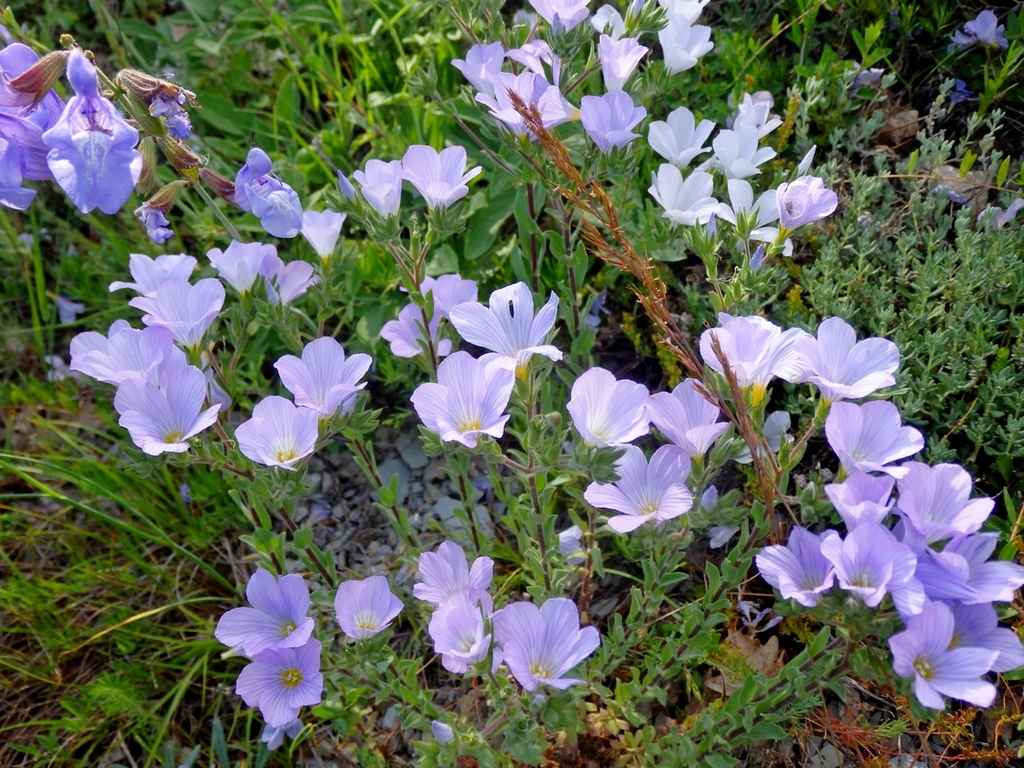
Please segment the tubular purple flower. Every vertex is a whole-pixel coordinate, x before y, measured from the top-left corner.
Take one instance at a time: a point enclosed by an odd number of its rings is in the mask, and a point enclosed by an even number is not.
[[[293,394],[296,404],[313,410],[320,418],[327,419],[339,412],[349,413],[354,406],[356,393],[367,385],[359,382],[369,369],[372,359],[367,354],[354,354],[347,358],[341,344],[331,337],[323,337],[309,343],[302,349],[301,358],[291,355],[284,355],[274,364],[286,389]]]
[[[600,96],[585,96],[581,99],[580,119],[587,133],[603,153],[608,154],[614,149],[623,147],[641,135],[632,131],[646,116],[647,112],[643,107],[636,107],[628,94],[620,90],[615,90]]]
[[[171,279],[162,283],[153,296],[139,296],[129,301],[130,305],[147,313],[141,318],[144,325],[164,327],[171,331],[176,343],[187,349],[198,350],[206,331],[217,317],[223,305],[225,294],[223,285],[218,279],[208,278],[198,281],[194,286],[182,279]]]
[[[261,274],[261,269],[266,259],[271,256],[276,256],[277,250],[274,245],[255,242],[244,243],[233,240],[227,249],[212,248],[206,254],[211,264],[217,271],[219,277],[243,296],[251,290],[256,280]]]
[[[314,274],[314,267],[306,261],[294,261],[286,264],[275,254],[267,254],[260,267],[260,272],[265,280],[268,299],[273,304],[288,304],[295,299],[305,294],[308,289],[320,281],[320,277]]]
[[[821,553],[821,539],[803,528],[794,526],[786,546],[766,546],[755,558],[756,565],[763,579],[778,590],[784,599],[794,599],[803,606],[811,608],[818,605],[821,593],[831,589],[834,583],[835,573],[834,565]]]
[[[159,244],[163,244],[175,234],[169,227],[170,222],[166,217],[166,210],[153,207],[148,202],[135,209],[134,215],[145,227],[149,238]]]
[[[797,349],[807,373],[805,379],[817,386],[825,402],[862,398],[878,390],[895,384],[893,374],[899,365],[900,355],[895,343],[881,338],[871,338],[857,342],[854,329],[840,318],[834,317],[825,320],[819,325],[816,338],[808,335],[798,340]]]
[[[332,256],[339,238],[342,226],[347,217],[346,214],[339,213],[329,210],[320,212],[314,211],[304,211],[302,219],[301,234],[314,250],[322,261],[326,263]]]
[[[442,361],[437,370],[437,383],[428,382],[417,387],[410,400],[425,427],[439,435],[442,441],[458,442],[470,448],[475,448],[481,435],[489,435],[495,438],[502,437],[509,415],[504,413],[510,399],[515,379],[514,373],[503,366],[473,359],[468,353],[459,351]]]
[[[491,649],[492,639],[485,626],[485,621],[493,612],[492,599],[487,592],[476,589],[466,589],[455,594],[433,613],[428,626],[428,633],[434,643],[434,652],[441,654],[442,667],[455,674],[466,674],[472,666],[487,659]]]
[[[711,120],[703,120],[696,125],[694,114],[684,106],[672,111],[664,121],[655,121],[650,124],[648,132],[648,140],[652,149],[679,169],[686,168],[694,158],[709,151],[705,144],[716,125]]]
[[[422,582],[413,586],[413,595],[417,598],[438,607],[442,606],[454,595],[468,589],[486,591],[491,583],[493,571],[493,560],[489,557],[483,556],[476,558],[470,568],[464,549],[452,541],[446,541],[441,543],[436,552],[424,552],[419,556],[418,565]]]
[[[868,607],[877,607],[887,593],[907,588],[913,578],[917,563],[917,558],[909,547],[897,541],[887,529],[877,524],[861,523],[842,540],[835,531],[826,531],[821,540],[821,553],[833,564],[842,589],[860,596]]]
[[[314,627],[314,620],[307,616],[310,603],[309,590],[303,578],[298,574],[285,575],[278,578],[263,568],[258,568],[247,584],[246,596],[252,607],[232,608],[219,619],[214,635],[220,642],[230,647],[240,647],[246,656],[253,657],[268,648],[293,648],[305,645],[310,638]]]
[[[258,707],[267,725],[273,727],[283,727],[288,725],[297,717],[302,706],[318,704],[322,698],[324,680],[320,668],[321,643],[311,638],[302,646],[295,648],[266,649],[255,656],[250,664],[244,668],[237,679],[235,691],[249,707]]]
[[[699,382],[693,378],[682,381],[671,393],[657,393],[650,396],[648,411],[652,423],[672,442],[684,450],[692,459],[701,460],[706,452],[728,428],[728,423],[719,421],[721,413],[719,408],[710,402],[698,389]]]
[[[849,530],[856,528],[859,524],[866,523],[879,524],[886,518],[893,506],[892,493],[894,482],[892,477],[885,475],[878,477],[857,471],[840,483],[825,484],[824,490]]]
[[[971,475],[959,465],[945,463],[932,466],[918,462],[908,462],[902,465],[903,472],[898,481],[899,499],[898,508],[905,521],[925,538],[929,545],[960,533],[967,534],[978,531],[990,514],[995,502],[990,498],[969,499],[972,489]]]
[[[784,233],[792,232],[800,226],[818,221],[832,214],[838,205],[838,198],[835,192],[825,188],[821,178],[813,176],[803,176],[790,183],[780,184],[777,191],[777,201],[781,227]]]
[[[134,282],[114,281],[109,286],[109,292],[126,288],[134,290],[143,296],[154,297],[161,285],[168,280],[182,280],[187,281],[197,266],[197,261],[194,257],[183,254],[175,255],[161,255],[154,259],[145,255],[132,253],[129,259],[129,269]]]
[[[389,342],[391,351],[396,357],[413,358],[424,353],[420,345],[421,341],[425,342],[427,338],[424,332],[421,308],[411,302],[401,310],[397,320],[388,321],[380,331],[381,337]],[[435,310],[435,315],[429,323],[430,338],[434,344],[437,357],[446,357],[451,351],[452,345],[450,339],[438,339],[438,330],[442,315]]]
[[[600,635],[594,627],[580,628],[578,608],[571,600],[564,598],[550,598],[538,608],[534,603],[522,602],[510,604],[492,616],[496,640],[503,651],[503,658],[516,680],[525,690],[533,692],[542,684],[563,690],[576,683],[582,683],[582,679],[563,676],[592,654],[600,644]]]
[[[422,145],[413,145],[407,150],[402,160],[402,174],[404,179],[409,181],[425,199],[429,209],[446,208],[468,194],[467,182],[479,175],[482,171],[482,167],[478,165],[466,171],[467,154],[465,149],[460,146],[448,147],[439,153],[430,146]]]
[[[530,0],[530,4],[538,14],[548,22],[556,33],[570,30],[586,19],[590,14],[588,6],[590,0]]]
[[[298,234],[302,226],[302,208],[297,193],[272,172],[272,163],[268,155],[260,148],[251,148],[248,154],[246,162],[236,175],[235,184],[235,201],[244,211],[250,211],[260,219],[261,224],[268,233],[276,237],[291,238]]]
[[[606,92],[622,90],[639,63],[649,49],[639,44],[635,38],[624,38],[616,40],[603,33],[599,38],[598,50]]]
[[[648,433],[650,421],[648,409],[649,393],[646,387],[630,380],[617,380],[612,373],[603,368],[595,367],[586,371],[577,378],[572,387],[570,399],[566,406],[575,427],[586,445],[620,447]]]
[[[161,327],[149,327],[142,330],[131,328],[126,321],[117,320],[110,328],[106,337],[96,332],[79,333],[71,342],[71,370],[78,371],[100,381],[117,385],[132,379],[158,384],[161,372],[169,373],[185,366],[185,355],[174,346],[171,331]]]
[[[42,140],[50,149],[47,162],[55,180],[81,212],[87,213],[96,208],[107,214],[114,214],[122,207],[131,194],[142,170],[142,156],[135,148],[139,138],[139,132],[127,123],[113,104],[99,93],[95,68],[79,49],[73,49],[68,57],[67,75],[76,95],[69,100],[57,122],[42,135]]]
[[[662,163],[656,175],[652,173],[652,186],[647,190],[665,210],[663,216],[674,223],[689,226],[706,223],[713,214],[719,209],[720,203],[711,196],[713,189],[713,179],[710,174],[700,171],[693,172],[684,181],[678,167]]]
[[[1021,637],[1013,630],[999,626],[998,617],[994,606],[988,603],[973,605],[954,603],[950,605],[954,620],[953,635],[948,648],[971,647],[997,652],[998,656],[990,668],[991,672],[1003,673],[1017,669],[1024,665],[1024,647],[1021,643]]]
[[[465,60],[459,59],[452,60],[452,65],[459,70],[470,84],[479,92],[494,96],[494,80],[496,75],[500,73],[505,56],[505,52],[501,42],[494,42],[489,44],[477,43],[468,50]]]
[[[366,162],[365,171],[356,171],[353,175],[359,185],[364,199],[381,217],[386,218],[397,215],[400,209],[403,174],[402,162],[397,160],[389,162],[374,159]]]
[[[403,604],[390,590],[387,578],[381,574],[361,580],[349,580],[339,585],[334,604],[338,624],[347,637],[357,640],[361,640],[373,636],[387,628],[403,608]]]
[[[313,410],[296,406],[286,399],[278,396],[269,396],[260,401],[253,409],[251,418],[234,429],[240,452],[254,462],[267,466],[274,466],[291,471],[296,469],[295,465],[314,451],[317,438],[317,414]]]
[[[924,439],[921,433],[913,427],[903,426],[899,412],[895,405],[886,401],[871,401],[861,405],[843,402],[834,403],[825,422],[826,439],[847,473],[860,472],[884,472],[898,479],[907,473],[906,467],[894,467],[889,464],[917,453],[924,447]]]
[[[627,444],[624,454],[615,465],[620,479],[613,484],[590,483],[583,495],[587,502],[600,509],[610,509],[620,513],[610,518],[607,524],[616,532],[622,534],[628,533],[648,522],[663,522],[680,516],[691,510],[693,499],[684,482],[689,473],[689,457],[675,445],[664,445],[657,449],[649,464],[641,449]]]

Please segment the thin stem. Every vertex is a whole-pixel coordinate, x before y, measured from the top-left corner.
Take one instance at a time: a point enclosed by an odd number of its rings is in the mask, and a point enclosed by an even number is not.
[[[536,293],[539,289],[539,256],[537,238],[535,232],[531,231],[530,238],[531,289]],[[537,217],[535,207],[534,186],[533,182],[528,182],[526,186],[528,210],[529,216],[532,222],[536,223]]]
[[[551,583],[549,573],[544,565],[547,558],[547,548],[544,535],[543,516],[535,475],[531,473],[527,479],[527,484],[529,489],[531,500],[537,519],[537,529],[538,545],[541,557],[545,589],[550,592],[551,588]]]
[[[463,508],[466,514],[468,520],[475,549],[478,554],[482,551],[480,539],[475,518],[475,510],[472,497],[470,495],[466,483],[466,479],[464,474],[460,472],[458,476],[459,489],[463,499]]]
[[[192,186],[212,210],[232,239],[242,243],[242,236],[209,194],[199,182]]]
[[[369,454],[361,438],[351,442],[358,452],[363,460],[364,470],[376,485],[378,489],[383,488],[385,484],[377,471],[375,463]],[[392,524],[396,531],[404,535],[406,544],[413,549],[417,548],[417,543],[411,535],[404,527],[399,525],[399,521],[401,518],[399,509],[394,503],[388,506],[392,516]]]
[[[337,585],[333,577],[327,570],[309,546],[304,548],[304,550],[310,560],[324,579],[330,589],[335,589]],[[290,532],[293,534],[298,530],[298,526],[290,516],[284,506],[280,506],[278,510]]]

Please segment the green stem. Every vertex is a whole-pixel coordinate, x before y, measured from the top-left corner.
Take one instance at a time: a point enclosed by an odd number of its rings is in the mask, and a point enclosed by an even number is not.
[[[197,183],[194,188],[212,210],[233,240],[242,242],[242,236],[209,194],[202,185]]]

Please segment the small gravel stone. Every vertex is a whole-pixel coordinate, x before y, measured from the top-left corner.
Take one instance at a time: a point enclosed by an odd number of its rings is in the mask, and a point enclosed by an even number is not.
[[[397,475],[398,479],[398,488],[397,499],[398,503],[403,503],[409,492],[409,482],[411,471],[408,465],[400,457],[392,457],[379,465],[378,470],[380,476],[385,485],[389,484],[392,477]],[[376,491],[374,495],[376,498]]]

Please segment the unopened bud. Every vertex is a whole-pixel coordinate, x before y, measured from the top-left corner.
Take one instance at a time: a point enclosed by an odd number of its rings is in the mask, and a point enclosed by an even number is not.
[[[125,69],[118,72],[115,78],[115,82],[122,87],[131,92],[151,108],[151,114],[155,114],[152,109],[155,103],[163,99],[182,104],[187,100],[191,106],[197,106],[195,93],[187,90],[171,82],[154,77],[142,71],[131,69]]]
[[[181,190],[188,186],[188,182],[179,179],[171,182],[163,187],[146,202],[150,208],[166,211],[170,210]]]
[[[152,188],[155,174],[156,160],[156,146],[152,137],[144,136],[138,145],[138,149],[142,157],[143,162],[141,171],[136,185],[136,189],[143,194],[147,193]]]
[[[337,180],[340,192],[347,200],[355,202],[356,196],[356,190],[345,174],[339,170],[335,173],[337,174]]]
[[[33,103],[38,103],[52,88],[64,73],[67,59],[69,54],[67,51],[54,51],[45,56],[18,76],[8,81],[7,85],[12,89],[20,92],[33,95]]]
[[[562,422],[562,415],[557,411],[546,414],[546,418],[551,425],[556,428],[560,426]]]
[[[193,181],[197,181],[199,177],[198,169],[202,162],[202,158],[181,142],[168,136],[163,136],[158,139],[160,147],[163,152],[175,169],[187,178]]]
[[[235,204],[235,185],[231,180],[216,172],[208,168],[202,168],[199,172],[200,178],[221,198]]]
[[[714,213],[711,213],[707,222],[706,227],[706,233],[708,238],[711,239],[715,237],[716,233],[716,217]]]
[[[67,33],[65,33],[60,36],[59,41],[60,46],[66,49],[72,49],[76,44],[73,36]]]
[[[759,244],[750,259],[749,265],[752,271],[757,271],[762,266],[765,254],[765,248],[764,244]]]

